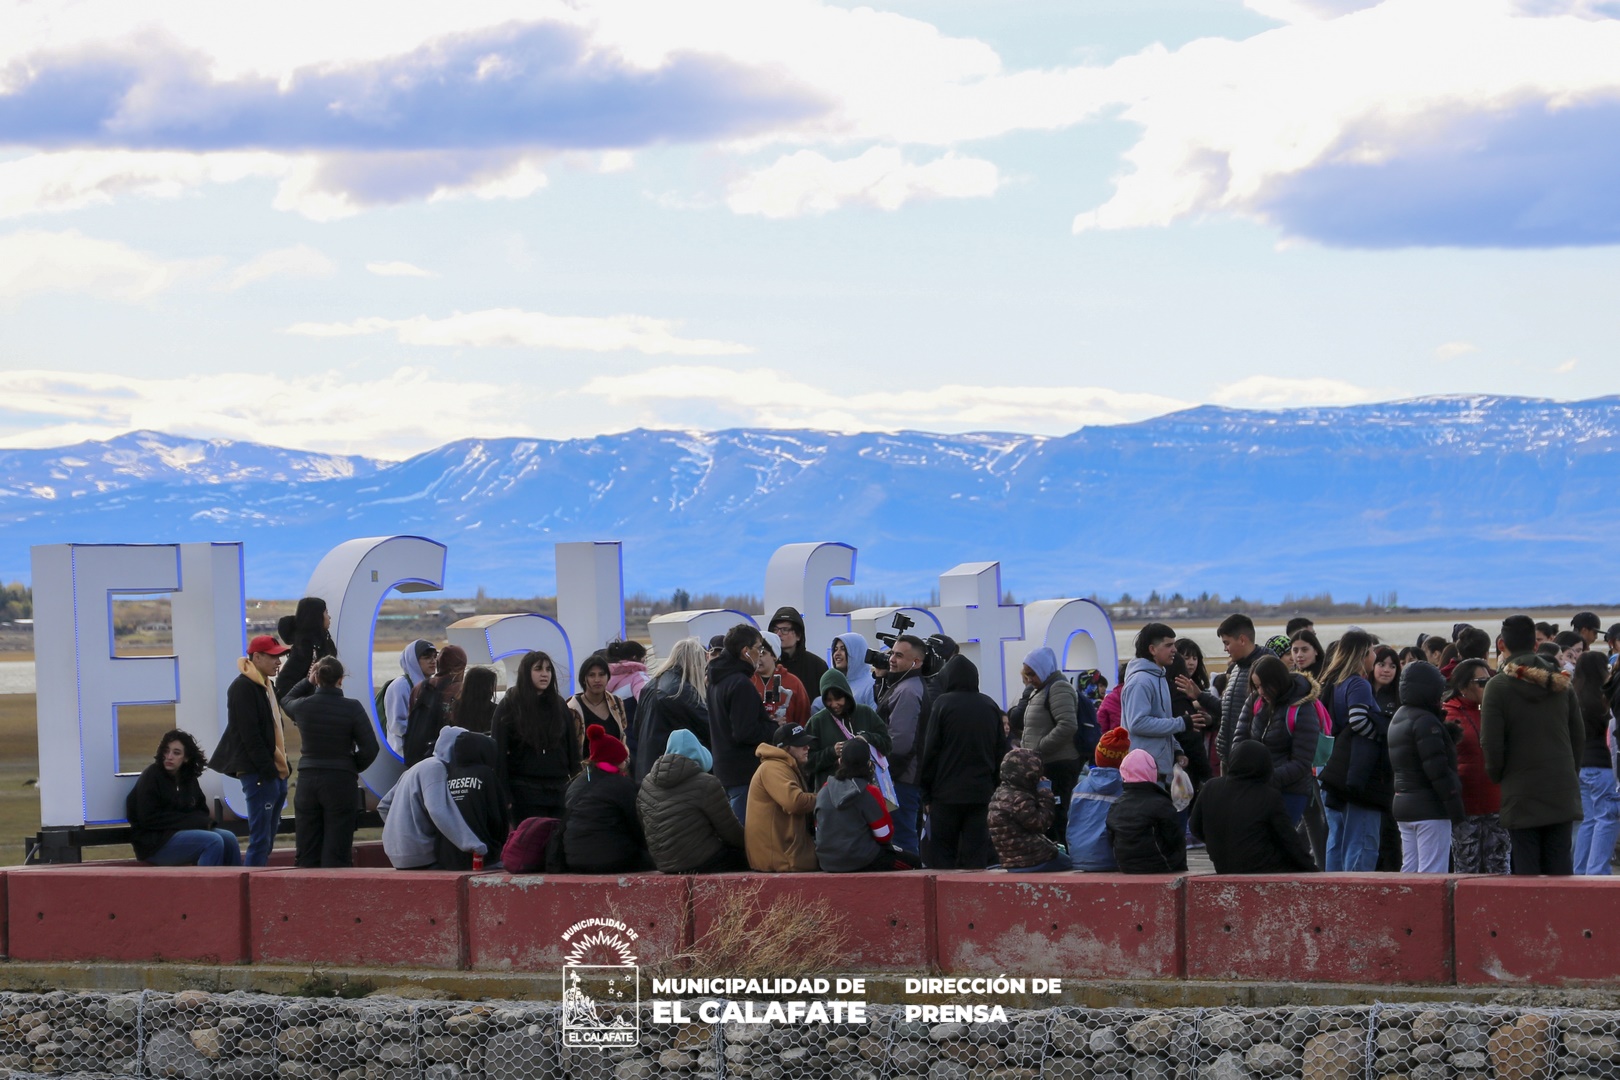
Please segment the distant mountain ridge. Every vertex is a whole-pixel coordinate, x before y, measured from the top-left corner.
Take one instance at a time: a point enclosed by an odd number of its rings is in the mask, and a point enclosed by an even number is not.
[[[859,548],[856,589],[915,594],[959,561],[1001,559],[1004,584],[1020,598],[1159,590],[1269,598],[1328,590],[1344,600],[1394,590],[1409,604],[1516,604],[1560,598],[1620,596],[1605,570],[1612,537],[1620,536],[1620,503],[1607,495],[1620,460],[1620,397],[1565,403],[1518,397],[1462,396],[1275,412],[1203,406],[1132,424],[1084,428],[1061,438],[1015,434],[839,433],[750,429],[705,432],[642,430],[575,440],[464,439],[399,462],[143,432],[57,449],[0,451],[0,578],[27,578],[29,545],[51,542],[244,540],[251,595],[296,597],[322,553],[347,538],[393,533],[423,533],[450,545],[447,593],[523,595],[554,592],[551,543],[562,540],[623,539],[627,590],[761,591],[765,561],[780,543],[833,538]]]

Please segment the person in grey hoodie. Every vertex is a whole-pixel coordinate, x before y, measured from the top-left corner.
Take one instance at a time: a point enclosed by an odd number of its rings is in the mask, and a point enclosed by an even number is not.
[[[816,858],[823,872],[869,872],[909,869],[921,865],[915,853],[900,850],[893,845],[895,831],[889,814],[873,781],[871,747],[860,737],[844,741],[836,771],[815,796]]]
[[[412,690],[436,672],[438,658],[437,649],[429,641],[418,639],[409,643],[401,650],[398,663],[404,676],[391,679],[383,691],[382,723],[389,746],[402,757]]]
[[[402,870],[438,868],[436,846],[441,836],[461,851],[482,855],[488,855],[488,848],[468,824],[449,790],[449,769],[457,738],[466,732],[462,729],[447,725],[440,731],[432,755],[408,769],[381,800],[377,809],[384,820],[383,839],[385,853],[394,867]]]
[[[1079,776],[1081,762],[1076,744],[1078,695],[1061,670],[1055,650],[1044,646],[1031,651],[1023,660],[1022,677],[1029,690],[1024,701],[1020,746],[1038,752],[1042,760],[1044,775],[1050,780],[1057,808],[1049,835],[1055,842],[1063,843],[1066,835],[1068,803]]]
[[[1167,788],[1180,747],[1175,735],[1185,729],[1185,720],[1173,714],[1166,670],[1176,659],[1174,630],[1163,623],[1149,623],[1138,633],[1135,643],[1135,657],[1127,667],[1121,695],[1122,725],[1127,731],[1132,749],[1147,751],[1155,759],[1159,783]]]

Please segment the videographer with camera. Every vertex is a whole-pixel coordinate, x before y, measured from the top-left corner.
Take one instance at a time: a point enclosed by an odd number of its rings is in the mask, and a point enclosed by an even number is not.
[[[905,634],[896,639],[889,653],[890,671],[880,692],[878,713],[887,724],[891,740],[890,766],[899,808],[894,818],[895,845],[906,851],[919,851],[918,825],[921,803],[919,780],[922,725],[927,720],[922,714],[925,691],[923,676],[928,647],[925,641],[913,635]],[[896,629],[903,620],[904,616],[896,616]]]

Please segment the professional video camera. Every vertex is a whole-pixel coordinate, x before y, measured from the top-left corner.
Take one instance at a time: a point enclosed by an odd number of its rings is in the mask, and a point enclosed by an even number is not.
[[[914,620],[908,617],[902,612],[896,611],[893,616],[891,624],[892,633],[877,632],[875,636],[878,640],[890,648],[894,646],[898,638],[916,625]]]

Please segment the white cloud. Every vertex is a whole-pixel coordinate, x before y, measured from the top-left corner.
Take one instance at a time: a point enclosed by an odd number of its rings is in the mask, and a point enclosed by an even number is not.
[[[400,261],[378,261],[365,264],[366,270],[375,275],[390,277],[405,277],[428,278],[435,277],[433,273],[408,262]]]
[[[76,292],[129,301],[145,299],[169,287],[183,275],[201,267],[197,264],[161,260],[120,243],[88,237],[78,232],[22,231],[0,236],[0,299],[50,292]]]
[[[1573,358],[1560,364],[1554,369],[1557,374],[1569,374],[1574,372],[1581,362],[1578,358]]]
[[[854,202],[892,211],[915,198],[939,197],[946,198],[986,197],[994,194],[1001,183],[997,167],[990,161],[948,153],[926,164],[909,163],[898,148],[875,147],[852,159],[836,161],[806,149],[780,158],[775,163],[732,184],[726,201],[733,212],[779,218],[824,213]]]
[[[333,372],[299,376],[280,373],[207,375],[169,378],[30,370],[0,373],[0,397],[8,412],[36,425],[26,432],[0,438],[0,446],[49,446],[147,429],[197,437],[238,439],[317,450],[401,457],[477,432],[487,437],[536,434],[534,426],[509,406],[512,387],[456,377],[442,378],[429,370],[404,368],[380,379],[356,379]]]
[[[514,347],[602,352],[628,350],[654,355],[728,355],[752,352],[747,345],[719,340],[682,338],[676,332],[676,321],[636,315],[619,315],[603,317],[559,316],[513,309],[492,309],[435,319],[422,316],[407,319],[363,318],[346,323],[298,323],[288,328],[287,333],[316,337],[344,337],[394,332],[400,344],[428,346]]]
[[[1142,136],[1126,155],[1132,170],[1118,179],[1112,198],[1075,218],[1075,231],[1154,226],[1208,213],[1231,213],[1268,221],[1292,235],[1351,246],[1450,245],[1518,246],[1616,242],[1620,219],[1611,197],[1617,168],[1609,139],[1620,94],[1620,21],[1561,15],[1526,16],[1511,0],[1388,0],[1375,6],[1302,0],[1258,5],[1294,17],[1292,24],[1239,41],[1203,39],[1172,53],[1153,48],[1109,67],[1106,96],[1127,103],[1122,117],[1141,126]]]
[[[337,272],[337,264],[321,252],[307,245],[300,244],[292,247],[265,252],[233,271],[224,286],[227,290],[235,290],[254,283],[278,277],[307,278],[312,277],[329,277]]]
[[[1255,375],[1217,388],[1211,396],[1213,403],[1243,407],[1275,408],[1315,405],[1328,406],[1354,404],[1374,400],[1375,392],[1338,379],[1324,378],[1294,378],[1264,375]]]
[[[1462,341],[1451,341],[1439,345],[1435,350],[1435,355],[1438,360],[1446,361],[1477,352],[1479,347],[1471,343]]]
[[[1109,424],[1145,418],[1188,406],[1187,402],[1154,394],[1126,393],[1098,387],[941,385],[898,394],[882,391],[852,394],[797,380],[771,368],[740,371],[714,366],[666,366],[631,375],[595,376],[578,393],[603,398],[617,410],[630,410],[639,423],[667,423],[671,413],[687,403],[717,410],[739,424],[769,427],[809,427],[848,431],[912,428],[953,431],[993,429],[1065,433],[1086,424]]]
[[[108,151],[90,150],[34,154],[0,163],[0,219],[34,213],[71,211],[90,206],[107,204],[120,197],[175,198],[203,184],[232,182],[255,177],[283,175],[290,167],[285,159],[266,153],[191,154],[176,152]]]

